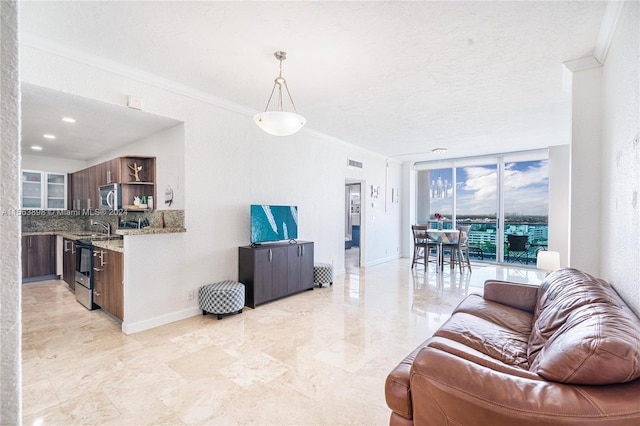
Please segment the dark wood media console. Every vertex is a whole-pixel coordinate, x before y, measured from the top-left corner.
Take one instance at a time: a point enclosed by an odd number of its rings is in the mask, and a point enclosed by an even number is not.
[[[299,241],[294,243],[286,242],[239,247],[239,281],[245,285],[245,305],[253,308],[258,305],[314,288],[313,287],[314,243],[310,242]]]

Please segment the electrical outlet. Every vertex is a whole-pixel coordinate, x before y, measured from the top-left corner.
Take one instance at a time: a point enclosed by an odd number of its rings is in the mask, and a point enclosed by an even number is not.
[[[188,293],[187,300],[194,300],[194,295],[195,291],[191,291]]]

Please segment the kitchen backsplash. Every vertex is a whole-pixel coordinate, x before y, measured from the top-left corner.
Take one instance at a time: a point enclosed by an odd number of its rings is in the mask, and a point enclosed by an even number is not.
[[[23,214],[21,218],[22,222],[22,232],[77,231],[87,231],[95,229],[97,233],[103,231],[98,227],[91,227],[90,223],[91,219],[98,220],[110,223],[112,230],[117,230],[119,221],[139,221],[148,220],[150,227],[158,227],[161,216],[163,216],[164,228],[184,228],[184,210],[156,210],[148,212],[130,212],[118,215],[108,212],[92,210],[76,211],[29,210],[32,214]]]

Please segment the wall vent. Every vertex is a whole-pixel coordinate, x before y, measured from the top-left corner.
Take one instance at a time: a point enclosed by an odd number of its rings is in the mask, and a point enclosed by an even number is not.
[[[348,159],[348,167],[353,167],[361,169],[363,168],[363,164],[362,162],[350,159]]]

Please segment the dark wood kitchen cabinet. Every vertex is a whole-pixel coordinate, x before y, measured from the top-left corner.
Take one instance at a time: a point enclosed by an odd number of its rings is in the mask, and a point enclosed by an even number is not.
[[[71,174],[71,205],[74,210],[89,209],[99,209],[99,187],[112,183],[121,183],[122,201],[125,209],[133,209],[134,197],[147,197],[152,196],[156,199],[156,188],[155,184],[156,174],[156,157],[140,156],[119,157],[98,164]],[[135,165],[142,168],[137,173],[141,181],[136,181],[132,168]]]
[[[123,281],[123,254],[115,251],[94,247],[94,283],[93,302],[107,312],[122,321],[124,316]]]
[[[95,177],[96,182],[96,187],[97,187],[113,183],[117,183],[121,181],[120,166],[121,161],[119,157],[117,158],[103,162],[92,167],[92,173]]]
[[[23,280],[31,278],[52,276],[56,274],[55,256],[56,252],[55,247],[55,235],[33,235],[31,236],[23,236],[21,240],[22,246],[22,274]]]
[[[239,281],[245,285],[245,305],[253,308],[257,305],[281,298],[313,288],[313,265],[314,247],[313,242],[287,243],[279,243],[239,247]]]
[[[91,197],[89,190],[89,169],[85,169],[76,172],[71,175],[71,205],[73,210],[80,210],[89,208],[87,200]],[[92,199],[92,204],[96,203]]]
[[[75,241],[71,239],[63,238],[63,279],[71,290],[75,290],[75,280],[76,260]]]

